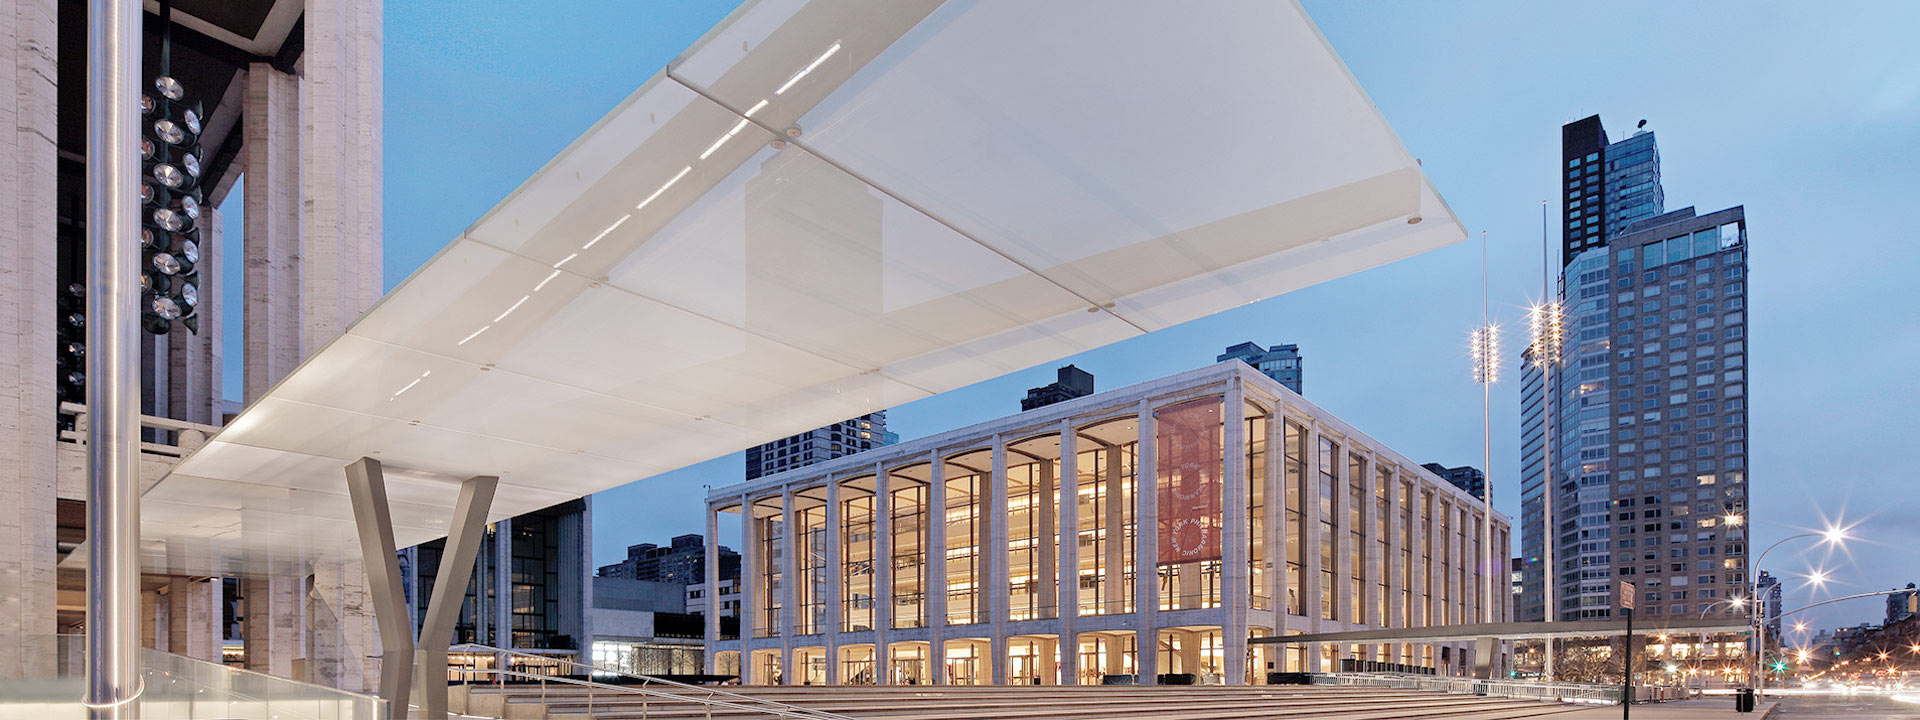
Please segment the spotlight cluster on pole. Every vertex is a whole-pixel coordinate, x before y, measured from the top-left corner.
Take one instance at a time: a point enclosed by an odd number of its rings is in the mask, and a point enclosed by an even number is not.
[[[200,136],[202,128],[200,105],[186,101],[184,87],[174,78],[164,75],[155,79],[151,92],[141,94],[142,133],[141,142],[142,168],[141,187],[142,209],[142,326],[149,334],[167,334],[176,323],[197,334],[198,276],[202,237],[201,152]]]
[[[1499,328],[1493,324],[1470,330],[1469,347],[1473,362],[1473,378],[1476,383],[1485,384],[1498,383],[1501,366],[1501,358],[1499,344]]]
[[[1561,362],[1564,342],[1564,315],[1559,301],[1549,301],[1529,308],[1531,362],[1536,368],[1545,369]]]
[[[84,284],[74,283],[61,290],[57,303],[59,316],[56,327],[58,344],[57,363],[58,372],[57,395],[58,401],[77,404],[85,402],[86,322],[86,290]],[[62,426],[63,430],[73,428]]]

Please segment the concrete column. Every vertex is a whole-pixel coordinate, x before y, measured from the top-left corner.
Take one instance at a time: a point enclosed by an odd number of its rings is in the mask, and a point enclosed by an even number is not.
[[[306,0],[303,99],[304,165],[300,183],[307,212],[301,215],[300,249],[301,355],[310,353],[342,331],[382,294],[382,151],[383,0]]]
[[[991,438],[991,476],[983,486],[987,511],[981,515],[986,525],[986,541],[982,550],[986,563],[986,581],[981,585],[989,615],[990,631],[989,651],[992,685],[1008,685],[1008,661],[1007,624],[1010,611],[1009,591],[1008,478],[1005,438],[997,434]]]
[[[1099,481],[1105,493],[1103,528],[1105,535],[1102,575],[1103,600],[1108,615],[1119,615],[1125,610],[1125,599],[1136,591],[1123,585],[1125,560],[1125,520],[1126,500],[1122,493],[1122,480],[1125,470],[1122,446],[1106,446],[1104,467],[1096,467],[1096,473],[1104,473]]]
[[[1284,442],[1285,420],[1281,406],[1276,400],[1266,425],[1266,496],[1263,541],[1267,549],[1267,588],[1270,599],[1269,625],[1276,635],[1283,634],[1286,623],[1286,574],[1287,552],[1285,533],[1285,502],[1284,472],[1285,452]],[[1285,655],[1278,645],[1269,649],[1270,659]]]
[[[844,524],[841,487],[839,479],[827,477],[825,516],[825,542],[821,559],[823,564],[821,576],[825,579],[825,620],[822,627],[827,657],[827,684],[834,687],[840,684],[839,634],[844,622],[845,552],[843,532]]]
[[[252,63],[244,76],[243,107],[245,236],[243,246],[244,395],[247,402],[256,399],[304,359],[300,330],[301,220],[304,213],[301,179],[300,79],[264,63]]]
[[[891,685],[891,668],[889,646],[889,636],[893,625],[894,593],[893,559],[894,549],[892,514],[892,489],[891,476],[884,464],[876,463],[874,467],[875,478],[873,560],[875,571],[873,599],[874,666],[875,682],[881,685]]]
[[[937,447],[929,453],[930,466],[929,473],[928,514],[929,550],[927,557],[926,595],[928,599],[928,629],[930,641],[928,659],[931,684],[947,685],[945,634],[948,616],[948,571],[946,559],[947,540],[945,463],[940,451]]]
[[[1039,549],[1035,573],[1039,580],[1036,590],[1040,607],[1040,617],[1059,617],[1061,592],[1058,582],[1059,532],[1059,513],[1061,462],[1057,459],[1051,461],[1042,460],[1037,463],[1036,511],[1038,522],[1035,543]]]
[[[1249,504],[1245,394],[1241,378],[1234,376],[1228,382],[1223,415],[1223,530],[1222,607],[1226,613],[1223,623],[1223,666],[1219,669],[1228,684],[1246,684],[1246,655],[1249,632],[1248,614],[1251,597],[1249,558]]]
[[[1140,684],[1157,684],[1157,663],[1158,647],[1156,617],[1159,603],[1158,591],[1157,452],[1155,432],[1156,421],[1151,401],[1143,400],[1138,404],[1136,479],[1135,485],[1138,489],[1136,516],[1138,530],[1136,539],[1135,616],[1137,637],[1137,664]]]
[[[490,575],[485,577],[494,585],[494,599],[490,602],[483,600],[483,609],[475,614],[485,618],[482,622],[481,637],[492,637],[494,646],[505,649],[517,649],[512,640],[512,621],[510,599],[512,595],[510,566],[512,554],[512,543],[514,520],[510,518],[495,523],[496,532],[492,538],[491,561],[494,567]],[[479,554],[480,566],[475,569],[483,573],[487,570],[487,549],[483,548]]]
[[[309,572],[304,561],[272,549],[258,549],[245,553],[240,591],[244,600],[242,610],[242,637],[245,669],[285,678],[296,678],[295,661],[307,658],[305,632],[305,578]],[[242,535],[271,534],[277,519],[272,514],[242,511]]]
[[[15,0],[0,10],[0,129],[0,299],[0,396],[0,635],[50,636],[56,633],[56,519],[57,297],[61,290],[57,274],[56,211],[57,1],[53,0]],[[55,660],[28,643],[0,643],[0,679],[50,676]]]
[[[703,628],[704,645],[703,662],[703,673],[716,674],[716,655],[719,641],[720,613],[719,548],[718,509],[711,501],[705,507],[705,539],[703,553],[703,568],[704,602],[701,611],[704,617]],[[743,576],[741,585],[745,585]]]
[[[312,595],[307,598],[308,682],[358,692],[374,691],[378,679],[380,646],[373,618],[374,609],[367,586],[367,567],[357,559],[323,559],[314,564]]]
[[[741,683],[746,684],[761,684],[769,680],[758,676],[752,653],[753,641],[758,635],[764,611],[762,605],[765,601],[766,589],[760,584],[764,582],[764,557],[761,550],[754,505],[751,496],[743,494],[739,498],[742,510],[742,520],[739,551],[741,556],[739,639],[741,662]]]
[[[1072,418],[1061,420],[1059,427],[1061,459],[1059,465],[1057,487],[1059,567],[1056,579],[1059,623],[1061,638],[1059,682],[1068,685],[1077,684],[1079,676],[1077,622],[1079,608],[1078,497],[1077,489],[1079,481],[1077,437]]]
[[[1352,555],[1353,549],[1351,511],[1351,470],[1350,455],[1355,449],[1346,440],[1338,444],[1332,460],[1335,477],[1332,495],[1335,552],[1334,587],[1328,590],[1333,593],[1335,616],[1342,624],[1359,624],[1361,619],[1353,615],[1354,601],[1351,578],[1356,576]]]
[[[1319,451],[1321,436],[1317,423],[1309,419],[1305,421],[1306,441],[1302,461],[1302,503],[1301,542],[1305,545],[1300,592],[1303,616],[1307,619],[1306,627],[1313,632],[1321,631],[1324,623],[1321,608],[1322,593],[1331,592],[1332,588],[1322,588],[1322,545],[1321,528],[1319,523],[1320,505],[1323,501],[1319,493],[1321,468]],[[1318,670],[1317,654],[1309,652],[1307,659],[1308,671]]]
[[[1385,565],[1381,552],[1380,538],[1376,537],[1380,527],[1377,497],[1382,488],[1379,479],[1379,466],[1380,456],[1369,449],[1367,466],[1363,478],[1362,528],[1365,547],[1361,548],[1361,559],[1364,564],[1361,601],[1363,614],[1354,621],[1376,627],[1388,627],[1386,618],[1378,617],[1381,606],[1380,584],[1385,578],[1375,576],[1376,571],[1384,573]]]
[[[160,590],[143,590],[139,591],[140,605],[138,616],[140,622],[139,637],[141,647],[153,648],[165,651],[168,647],[166,642],[169,638],[164,618],[169,614],[164,593]]]
[[[797,587],[800,581],[798,570],[798,558],[802,550],[799,544],[796,524],[795,497],[791,485],[782,489],[782,503],[781,510],[783,522],[782,583],[782,604],[780,636],[782,684],[795,685],[801,670],[794,665],[794,639],[797,626]]]
[[[1388,611],[1387,626],[1397,628],[1406,627],[1405,617],[1406,561],[1403,553],[1404,547],[1405,521],[1402,500],[1402,471],[1397,464],[1390,468],[1389,484],[1386,490],[1389,502],[1388,537],[1386,565],[1388,596]]]
[[[167,599],[167,648],[169,652],[209,662],[221,663],[223,642],[222,631],[222,584],[219,578],[193,579],[174,577],[169,579]]]

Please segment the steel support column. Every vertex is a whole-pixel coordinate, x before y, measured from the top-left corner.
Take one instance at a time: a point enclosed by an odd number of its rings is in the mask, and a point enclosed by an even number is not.
[[[462,482],[425,619],[422,624],[417,652],[418,676],[423,686],[420,717],[429,720],[446,720],[448,713],[447,654],[457,616],[473,573],[479,545],[485,534],[486,518],[498,484],[497,476],[476,476]],[[498,637],[510,637],[503,627]]]
[[[413,633],[400,571],[382,465],[377,460],[364,457],[346,466],[348,487],[381,645],[381,659],[378,692],[398,714],[407,708],[414,658]]]
[[[86,165],[87,305],[87,467],[86,702],[91,718],[138,717],[135,701],[141,692],[139,663],[138,472],[140,389],[137,374],[140,360],[139,293],[139,91],[141,68],[142,5],[135,0],[90,0],[87,5],[87,161]]]

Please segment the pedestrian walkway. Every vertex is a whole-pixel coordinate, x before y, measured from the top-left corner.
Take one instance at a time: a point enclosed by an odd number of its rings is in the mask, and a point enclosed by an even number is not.
[[[1635,705],[1631,710],[1629,720],[1762,720],[1769,717],[1777,707],[1778,702],[1768,701],[1760,703],[1752,713],[1737,713],[1734,708],[1734,698],[1730,695],[1715,695],[1680,701]],[[1589,707],[1574,713],[1557,716],[1556,720],[1618,720],[1623,715],[1619,705]]]

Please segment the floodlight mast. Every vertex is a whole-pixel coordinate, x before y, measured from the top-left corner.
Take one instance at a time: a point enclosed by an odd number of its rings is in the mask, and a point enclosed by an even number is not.
[[[87,90],[86,234],[88,251],[86,388],[87,424],[87,539],[85,704],[92,719],[136,718],[141,690],[139,664],[138,476],[140,315],[139,310],[139,132],[140,38],[143,8],[139,0],[89,0],[87,19]]]

